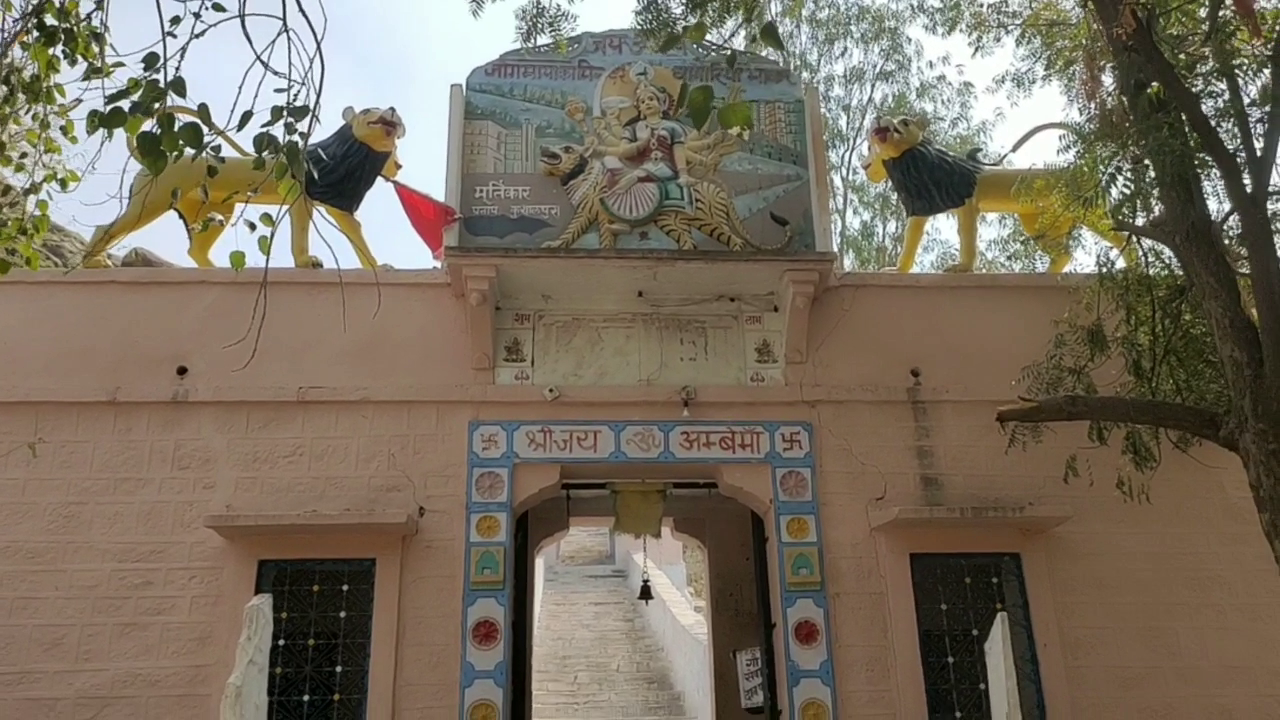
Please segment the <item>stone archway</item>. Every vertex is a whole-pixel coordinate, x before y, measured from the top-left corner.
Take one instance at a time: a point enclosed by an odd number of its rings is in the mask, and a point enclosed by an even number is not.
[[[510,675],[513,527],[516,516],[554,492],[562,475],[594,471],[595,477],[612,477],[620,468],[643,469],[646,477],[670,470],[667,476],[690,476],[691,469],[713,474],[722,491],[755,511],[768,526],[772,613],[779,622],[774,644],[783,654],[777,692],[787,718],[835,718],[837,713],[828,618],[829,606],[823,574],[823,556],[811,427],[806,423],[748,422],[619,423],[599,422],[556,423],[473,421],[469,427],[468,496],[460,674],[460,718],[507,718],[512,700],[508,691]],[[479,557],[499,557],[503,564],[500,573],[480,573]]]

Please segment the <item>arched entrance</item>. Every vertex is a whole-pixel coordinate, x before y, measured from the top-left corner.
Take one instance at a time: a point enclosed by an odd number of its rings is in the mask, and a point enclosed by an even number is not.
[[[838,716],[835,699],[823,557],[811,428],[807,423],[750,422],[746,423],[686,422],[680,423],[598,422],[549,423],[475,421],[469,427],[468,501],[463,608],[460,720],[505,720],[512,718],[514,675],[524,673],[525,662],[516,670],[513,588],[517,553],[528,555],[527,535],[517,549],[516,519],[531,507],[559,493],[564,480],[694,479],[715,482],[718,491],[748,506],[760,519],[769,580],[768,604],[775,623],[773,646],[780,649],[776,692],[785,717],[801,720],[832,720]]]
[[[609,482],[561,481],[561,497],[544,498],[525,511],[517,504],[512,557],[510,688],[510,720],[563,717],[557,706],[597,712],[600,718],[631,714],[706,718],[778,720],[782,713],[777,690],[768,542],[764,519],[750,508],[720,493],[714,482],[648,482],[666,493],[662,537],[642,541],[626,535],[608,535],[613,508]],[[663,648],[666,652],[603,650],[619,622],[638,621],[643,630],[626,630],[653,640],[652,630],[663,625],[672,633],[670,608],[692,609],[662,568],[673,543],[694,543],[707,557],[700,659],[690,661],[687,641]],[[749,683],[760,691],[758,708],[741,709],[735,649],[760,648],[762,662]],[[648,558],[647,571],[660,578],[656,609],[635,605],[638,570]],[[561,597],[558,625],[555,607],[548,612],[542,580]],[[573,557],[560,545],[574,525],[579,536]],[[592,622],[593,598],[602,604],[607,620]],[[651,713],[632,707],[633,696],[649,701]],[[657,627],[643,620],[651,611],[659,619]],[[539,628],[537,607],[540,598],[545,618]],[[599,671],[616,662],[628,670]],[[583,535],[591,546],[584,554]],[[612,589],[601,598],[603,585]]]

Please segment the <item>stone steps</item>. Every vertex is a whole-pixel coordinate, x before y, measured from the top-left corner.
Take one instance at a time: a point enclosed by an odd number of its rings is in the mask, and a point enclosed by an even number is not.
[[[651,691],[671,691],[675,690],[672,680],[664,673],[637,673],[619,678],[616,672],[610,671],[592,672],[584,671],[576,673],[546,673],[539,682],[534,682],[534,690],[551,693],[560,693],[571,692],[578,688],[592,690],[602,687],[609,687],[628,690]]]
[[[683,699],[679,691],[661,691],[641,689],[624,689],[608,686],[595,689],[581,687],[569,692],[541,692],[536,697],[536,703],[549,706],[562,706],[608,708],[614,707],[617,701],[616,694],[624,692],[629,702],[642,707],[658,707],[669,708],[682,703]]]
[[[645,707],[614,705],[603,707],[582,707],[576,708],[554,705],[550,706],[534,704],[534,720],[548,720],[550,716],[565,720],[674,720],[686,719],[684,714],[673,715],[672,712],[680,712],[668,707]]]
[[[625,572],[607,564],[608,530],[595,528],[573,528],[561,543],[561,564],[567,556],[571,564],[552,565],[545,576],[539,623],[533,643],[533,720],[689,720],[683,706],[683,695],[673,687],[670,664],[659,641],[653,636],[628,585]]]
[[[566,566],[599,565],[605,564],[610,560],[612,543],[610,528],[588,527],[576,527],[570,529],[559,545],[558,564]]]

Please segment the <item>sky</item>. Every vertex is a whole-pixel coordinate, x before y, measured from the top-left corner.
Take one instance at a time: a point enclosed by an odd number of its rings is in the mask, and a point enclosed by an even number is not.
[[[479,19],[471,18],[465,0],[331,0],[325,4],[328,20],[322,45],[326,61],[326,76],[319,108],[319,137],[327,136],[340,124],[343,107],[394,106],[405,120],[407,134],[399,143],[400,181],[443,200],[445,187],[449,86],[463,83],[470,70],[517,46],[513,11],[519,0],[497,2]],[[107,223],[120,212],[122,191],[136,170],[120,137],[98,153],[97,145],[73,155],[73,165],[87,169],[79,186],[53,203],[55,219],[88,237],[95,225]],[[183,67],[191,103],[207,102],[216,118],[226,117],[253,54],[238,27],[230,24],[195,42]],[[377,262],[403,269],[436,267],[430,253],[409,225],[390,184],[377,183],[357,213]],[[134,62],[160,34],[153,4],[133,1],[111,3],[113,41],[121,52],[134,52]],[[1014,107],[1005,107],[1006,118],[990,153],[997,154],[1023,132],[1036,124],[1063,119],[1063,99],[1049,88]],[[175,213],[168,214],[124,239],[112,252],[141,246],[181,265],[192,265],[186,254],[186,233]],[[583,0],[577,4],[580,31],[599,31],[629,27],[636,3],[617,0]],[[355,254],[335,227],[323,220],[312,232],[312,250],[330,267],[358,267]],[[965,67],[966,74],[980,88],[1009,64],[1007,54],[976,61],[959,41],[939,45]],[[214,263],[227,267],[231,250],[244,250],[250,265],[264,265],[254,234],[238,224],[228,228],[213,251]],[[1056,159],[1059,137],[1045,132],[1026,145],[1015,158],[1018,164],[1037,164]],[[270,265],[290,266],[287,221],[278,230]],[[986,116],[1005,103],[1001,97],[986,97],[979,109]],[[252,126],[239,136],[245,146],[252,136]],[[315,0],[306,0],[304,7],[319,7]],[[268,103],[279,95],[265,94]]]

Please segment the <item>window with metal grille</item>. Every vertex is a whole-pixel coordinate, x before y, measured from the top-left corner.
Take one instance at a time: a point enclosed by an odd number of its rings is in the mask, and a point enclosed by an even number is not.
[[[1022,718],[1026,720],[1041,720],[1045,718],[1042,690],[1020,557],[1015,554],[911,554],[910,561],[929,720],[989,720],[993,718],[984,645],[1000,612],[1007,613]]]
[[[376,561],[371,559],[351,560],[265,560],[258,563],[257,592],[273,595],[273,627],[268,688],[268,720],[365,720]]]

